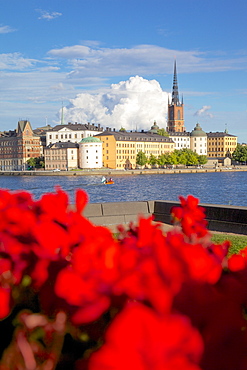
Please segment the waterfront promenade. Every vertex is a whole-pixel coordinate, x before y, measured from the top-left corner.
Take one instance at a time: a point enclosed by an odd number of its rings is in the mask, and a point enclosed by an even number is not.
[[[104,176],[109,175],[114,176],[125,175],[130,176],[128,175],[162,174],[195,173],[207,173],[228,172],[247,171],[247,166],[225,167],[220,167],[214,168],[210,167],[198,168],[193,166],[185,168],[180,167],[172,168],[156,168],[150,169],[146,168],[144,169],[122,170],[117,170],[108,168],[84,170],[56,171],[38,170],[32,171],[0,171],[0,175],[11,176],[80,176],[99,175]]]

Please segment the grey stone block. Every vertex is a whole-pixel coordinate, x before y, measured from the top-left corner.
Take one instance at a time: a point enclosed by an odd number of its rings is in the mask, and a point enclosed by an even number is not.
[[[150,214],[153,214],[154,212],[154,207],[155,201],[148,201],[148,210]]]
[[[103,216],[102,208],[102,204],[100,203],[91,203],[87,204],[83,212],[83,215],[88,218],[92,216]]]
[[[104,216],[111,215],[130,215],[142,213],[143,214],[149,213],[148,210],[148,202],[144,201],[142,202],[122,202],[106,203],[102,203],[103,214]]]
[[[111,216],[93,217],[89,217],[89,220],[96,225],[103,225],[101,226],[114,225],[125,224],[125,220],[124,215],[120,216]]]

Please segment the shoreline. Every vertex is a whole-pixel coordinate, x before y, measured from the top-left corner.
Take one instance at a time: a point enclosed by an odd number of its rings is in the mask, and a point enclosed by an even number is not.
[[[163,168],[151,169],[140,169],[126,170],[104,169],[81,170],[61,171],[55,171],[57,172],[49,171],[36,170],[34,171],[0,171],[0,176],[63,176],[82,176],[97,175],[102,176],[109,175],[116,176],[123,175],[130,176],[128,175],[163,174],[167,174],[206,173],[229,172],[243,172],[247,171],[247,166],[240,166],[242,167],[228,168],[221,167],[215,168],[181,168],[167,169]]]

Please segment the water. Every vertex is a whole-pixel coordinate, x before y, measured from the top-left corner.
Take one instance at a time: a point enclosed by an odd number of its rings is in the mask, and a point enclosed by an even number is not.
[[[67,191],[70,197],[71,204],[74,202],[74,193],[76,188],[81,188],[86,190],[92,203],[127,201],[158,200],[178,200],[179,194],[184,196],[191,194],[199,198],[201,203],[247,206],[247,172],[219,172],[215,173],[160,174],[148,175],[138,175],[114,176],[115,185],[102,185],[100,175],[81,176],[0,176],[0,188],[15,190],[25,190],[29,191],[34,195],[35,199],[39,199],[42,194],[48,192],[53,192],[56,185]]]

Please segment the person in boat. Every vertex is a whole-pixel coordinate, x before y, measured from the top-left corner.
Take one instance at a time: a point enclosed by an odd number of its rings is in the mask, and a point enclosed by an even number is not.
[[[102,184],[103,183],[107,182],[107,180],[105,176],[103,176],[101,180]]]

